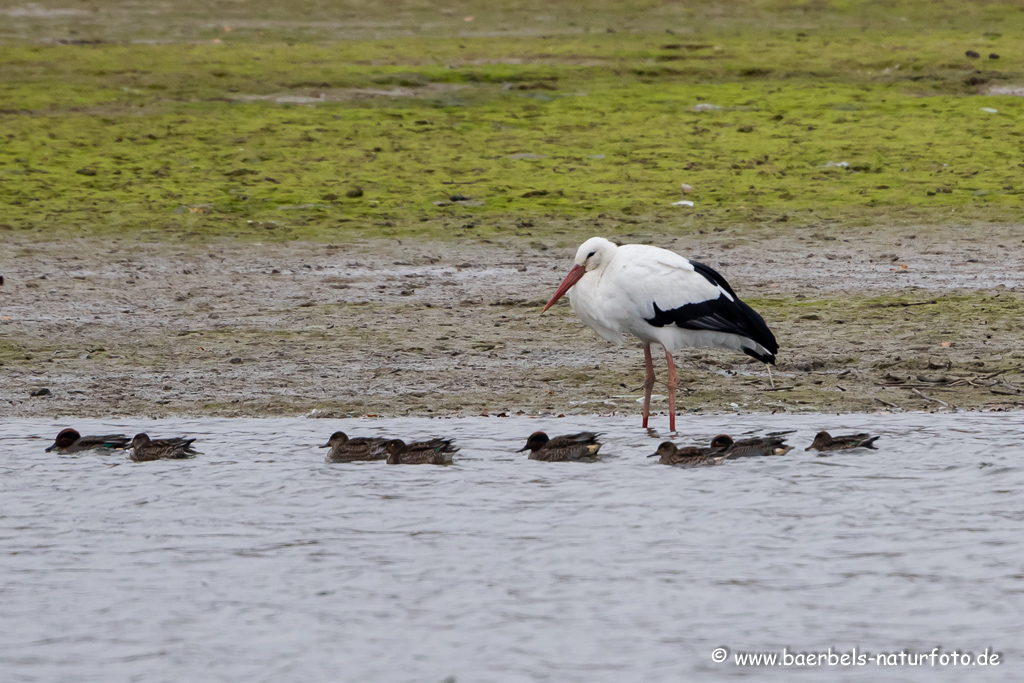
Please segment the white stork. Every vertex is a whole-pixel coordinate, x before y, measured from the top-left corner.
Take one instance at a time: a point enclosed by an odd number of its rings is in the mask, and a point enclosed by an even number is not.
[[[619,246],[602,237],[592,237],[577,249],[575,264],[541,312],[551,307],[568,291],[571,305],[581,320],[605,340],[621,344],[627,332],[643,341],[645,357],[643,428],[648,426],[651,395],[655,380],[650,344],[656,343],[664,347],[668,368],[668,388],[671,431],[675,431],[675,394],[677,379],[672,353],[684,348],[723,348],[741,352],[765,363],[774,364],[778,346],[774,336],[760,315],[740,300],[726,280],[712,268],[658,247],[636,244]]]

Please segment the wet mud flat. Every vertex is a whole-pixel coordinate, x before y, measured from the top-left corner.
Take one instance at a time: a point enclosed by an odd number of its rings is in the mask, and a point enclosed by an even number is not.
[[[638,344],[616,347],[599,340],[563,303],[544,316],[538,313],[571,264],[576,238],[435,241],[383,240],[352,244],[305,242],[266,244],[227,240],[177,244],[91,238],[56,242],[14,241],[0,255],[0,374],[0,414],[5,416],[197,414],[235,416],[318,414],[323,416],[560,413],[638,414],[643,361]],[[705,350],[681,355],[682,410],[739,412],[988,409],[1004,410],[1022,404],[1024,351],[1019,349],[1024,278],[1019,250],[1009,248],[1018,225],[975,228],[925,227],[833,236],[803,228],[772,234],[735,230],[683,236],[632,233],[618,239],[666,246],[719,269],[770,324],[782,345],[772,391],[764,366],[741,356]],[[666,407],[656,387],[655,407]]]

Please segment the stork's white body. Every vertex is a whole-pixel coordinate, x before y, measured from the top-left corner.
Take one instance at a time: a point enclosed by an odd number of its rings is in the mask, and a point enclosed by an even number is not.
[[[621,344],[628,333],[644,342],[646,373],[645,384],[644,427],[648,422],[650,395],[655,380],[649,345],[655,343],[664,347],[669,367],[670,428],[675,429],[675,371],[672,354],[684,348],[721,348],[741,352],[767,363],[773,363],[779,345],[761,317],[738,298],[724,278],[712,269],[667,250],[647,245],[618,245],[595,236],[578,248],[574,266],[544,310],[568,292],[571,306],[583,322],[605,340]]]
[[[610,261],[597,268],[587,271],[569,292],[570,304],[582,321],[606,341],[623,344],[626,332],[646,343],[656,343],[673,353],[685,348],[722,348],[742,352],[745,347],[753,348],[761,346],[737,334],[710,330],[691,330],[672,325],[653,327],[648,321],[655,317],[655,302],[663,310],[672,310],[690,304],[716,300],[723,296],[729,301],[736,300],[729,292],[697,273],[689,260],[669,250],[647,245],[624,245],[616,248]]]

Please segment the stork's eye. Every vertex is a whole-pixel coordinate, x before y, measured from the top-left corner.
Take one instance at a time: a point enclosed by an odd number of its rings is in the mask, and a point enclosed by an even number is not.
[[[588,259],[594,256],[596,252],[597,251],[593,251],[588,254],[587,259]]]

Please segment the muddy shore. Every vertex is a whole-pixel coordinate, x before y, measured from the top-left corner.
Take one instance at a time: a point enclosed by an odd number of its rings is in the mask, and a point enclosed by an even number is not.
[[[564,302],[543,317],[539,310],[570,266],[576,240],[375,241],[360,244],[216,242],[178,244],[95,238],[49,242],[12,238],[0,255],[0,417],[238,415],[444,415],[574,413],[639,414],[643,363],[639,343],[610,346],[582,325]],[[1019,345],[1024,294],[1020,225],[866,229],[847,235],[795,228],[782,235],[728,230],[682,237],[638,233],[623,239],[672,248],[721,270],[744,299],[762,313],[781,343],[773,391],[763,366],[741,356],[709,350],[679,355],[682,410],[718,412],[1008,409],[1024,403],[1024,352]],[[656,389],[655,407],[665,409],[664,388]]]

